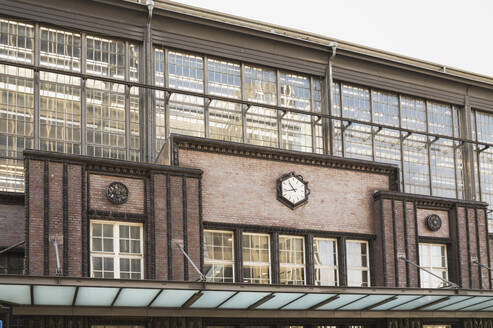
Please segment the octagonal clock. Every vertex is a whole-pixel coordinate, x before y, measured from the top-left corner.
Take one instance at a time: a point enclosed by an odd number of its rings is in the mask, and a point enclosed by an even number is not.
[[[294,171],[289,173],[285,174],[278,179],[276,184],[277,192],[277,199],[282,203],[290,208],[294,210],[296,208],[304,204],[308,201],[308,197],[310,193],[308,186],[308,182],[304,180],[301,175],[296,175]]]

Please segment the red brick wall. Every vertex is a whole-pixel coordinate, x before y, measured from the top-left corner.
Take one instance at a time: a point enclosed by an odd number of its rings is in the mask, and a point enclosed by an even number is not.
[[[377,190],[389,190],[389,177],[384,175],[348,170],[329,168],[252,158],[180,149],[179,154],[180,166],[203,169],[204,173],[202,182],[203,188],[203,221],[239,224],[248,224],[268,226],[278,226],[301,229],[362,233],[374,233],[371,216],[372,210],[372,193]],[[293,211],[277,200],[276,181],[280,176],[291,171],[301,174],[309,183],[311,193],[307,204]]]
[[[0,247],[7,247],[13,245],[22,241],[25,239],[25,209],[24,205],[10,204],[0,204]]]
[[[44,162],[31,160],[29,163],[29,189],[28,193],[29,199],[29,220],[28,261],[29,274],[34,275],[43,275],[44,245],[43,241],[44,227],[43,225],[44,221]]]
[[[144,274],[146,278],[185,280],[185,264],[191,279],[196,280],[198,276],[174,243],[178,242],[184,246],[184,234],[187,234],[188,252],[196,264],[200,266],[199,177],[187,177],[156,170],[143,174],[141,170],[135,170],[136,175],[116,176],[91,172],[89,179],[85,179],[86,175],[84,163],[65,163],[58,161],[28,159],[29,176],[29,255],[29,275],[43,275],[45,271],[44,253],[48,250],[48,275],[55,275],[57,266],[55,251],[52,241],[53,236],[57,238],[62,273],[72,276],[84,276],[89,273],[82,269],[90,249],[85,250],[83,244],[89,239],[89,232],[86,228],[83,213],[86,213],[87,219],[112,220],[122,221],[122,217],[112,215],[116,213],[127,215],[124,220],[144,222],[144,250],[145,270]],[[103,191],[109,182],[120,181],[129,188],[129,201],[122,205],[113,205],[107,200]],[[44,212],[45,195],[45,163],[47,163],[47,194],[49,206],[46,217]],[[48,236],[50,240],[45,250],[44,229],[45,217],[49,227]],[[168,235],[172,236],[172,257],[168,260]],[[92,213],[82,201],[89,196]],[[16,226],[22,231],[24,227],[24,220]],[[186,194],[186,211],[184,212],[184,194]],[[24,205],[15,205],[20,211]],[[172,275],[168,276],[169,267],[172,271]],[[172,227],[168,232],[168,222]],[[67,181],[64,185],[64,173]],[[67,249],[63,249],[66,242]],[[167,188],[168,179],[170,184]]]
[[[89,174],[89,203],[90,209],[108,211],[125,213],[144,214],[144,183],[143,179],[112,176],[96,174]],[[110,203],[105,196],[105,190],[108,185],[116,181],[120,182],[126,185],[129,191],[128,199],[126,203],[118,205]]]
[[[183,191],[183,177],[171,176],[170,179],[170,191],[172,191],[171,198],[171,224],[172,238],[171,242],[172,256],[172,273],[171,280],[184,280],[184,257],[183,255],[177,246],[176,243],[183,245]]]
[[[158,174],[153,174],[152,177],[154,180],[154,201],[155,223],[155,245],[156,279],[161,280],[168,280],[168,252],[167,229],[167,198],[166,175]]]
[[[68,193],[67,197],[68,205],[68,236],[69,240],[67,241],[68,245],[68,275],[77,277],[82,275],[82,268],[81,264],[82,254],[82,237],[81,233],[82,215],[81,190],[82,178],[81,176],[82,172],[82,167],[78,165],[68,165],[68,170],[67,174],[68,184],[67,188]]]
[[[188,249],[188,253],[196,265],[200,267],[200,229],[199,206],[199,179],[186,178],[187,210],[187,219]],[[187,262],[189,276],[189,280],[197,280],[199,277],[198,273],[194,270],[191,264]]]
[[[61,270],[63,270],[63,252],[62,254],[64,240],[63,235],[63,164],[51,162],[48,169],[49,183],[48,189],[49,191],[49,267],[49,275],[56,275],[57,262],[56,253],[53,241],[55,237],[57,240],[59,255]]]
[[[465,288],[484,289],[490,288],[488,270],[482,269],[471,262],[477,259],[482,263],[488,263],[488,245],[484,209],[479,208],[447,205],[450,209],[442,208],[433,209],[429,207],[423,208],[415,207],[413,195],[400,193],[400,197],[406,196],[409,200],[395,200],[389,195],[387,199],[378,196],[375,202],[376,206],[382,205],[382,211],[377,211],[376,215],[382,215],[382,218],[375,216],[377,238],[374,242],[374,257],[383,256],[382,263],[377,259],[375,274],[385,274],[386,281],[385,286],[390,287],[419,287],[419,270],[399,259],[402,255],[415,264],[419,264],[418,246],[420,241],[447,244],[448,252],[448,259],[449,279]],[[440,215],[443,225],[439,231],[433,232],[426,228],[423,218],[432,213]],[[377,285],[383,284],[382,279],[375,279]],[[416,238],[416,223],[418,227],[419,239]],[[380,262],[383,268],[378,270]],[[394,229],[396,238],[394,239]],[[393,256],[397,255],[397,259]]]

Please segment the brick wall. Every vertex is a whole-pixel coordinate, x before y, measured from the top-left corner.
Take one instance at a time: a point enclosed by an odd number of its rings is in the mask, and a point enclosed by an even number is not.
[[[25,240],[25,224],[24,226],[25,218],[25,210],[24,205],[21,201],[21,204],[17,203],[9,203],[3,204],[1,199],[0,201],[0,247],[8,247],[15,244]]]
[[[90,267],[89,258],[89,228],[91,219],[114,221],[139,222],[143,223],[144,233],[144,276],[149,279],[176,280],[196,279],[197,275],[186,261],[175,242],[185,246],[197,265],[200,265],[200,246],[201,230],[199,192],[200,171],[144,164],[133,164],[125,163],[126,167],[119,167],[123,162],[107,160],[107,165],[92,165],[93,160],[86,157],[52,154],[32,151],[26,155],[29,182],[27,194],[29,208],[28,275],[55,275],[57,265],[54,245],[52,241],[56,236],[61,264],[61,274],[71,276],[88,276]],[[129,199],[125,204],[119,205],[111,204],[104,193],[105,186],[114,181],[123,182],[129,190]],[[168,259],[168,249],[173,255]],[[24,222],[18,228],[23,230]]]
[[[371,194],[377,190],[389,190],[389,177],[381,174],[290,163],[272,160],[251,158],[180,149],[179,162],[181,166],[204,169],[203,183],[203,217],[204,221],[238,224],[245,224],[269,226],[279,226],[291,228],[361,233],[375,233],[371,218],[372,208]],[[293,211],[277,200],[276,181],[280,176],[292,171],[304,177],[311,191],[308,203]]]
[[[404,257],[414,263],[419,264],[419,250],[418,246],[420,242],[443,244],[447,245],[448,279],[464,288],[483,289],[490,289],[489,279],[490,275],[487,269],[483,269],[472,262],[478,259],[481,263],[488,264],[489,248],[487,238],[484,203],[455,200],[447,200],[401,193],[382,192],[376,194],[374,198],[379,209],[377,213],[381,218],[375,218],[377,235],[375,243],[373,258],[383,257],[382,269],[376,264],[375,272],[378,276],[382,275],[383,279],[376,279],[376,286],[399,287],[420,287],[419,270],[399,258]],[[425,217],[431,214],[438,214],[442,220],[442,228],[435,232],[426,228]]]

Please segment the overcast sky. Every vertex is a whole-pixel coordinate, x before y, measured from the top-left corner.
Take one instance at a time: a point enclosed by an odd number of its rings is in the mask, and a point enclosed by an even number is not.
[[[178,2],[248,18],[315,33],[334,38],[433,62],[493,77],[493,0],[317,0],[193,0],[178,0]]]

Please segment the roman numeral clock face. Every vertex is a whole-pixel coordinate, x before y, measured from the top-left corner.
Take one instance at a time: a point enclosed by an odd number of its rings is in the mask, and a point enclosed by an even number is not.
[[[292,209],[294,209],[307,202],[308,196],[310,192],[308,188],[308,182],[304,181],[302,176],[297,175],[293,172],[284,175],[277,180],[277,198],[285,205]]]

